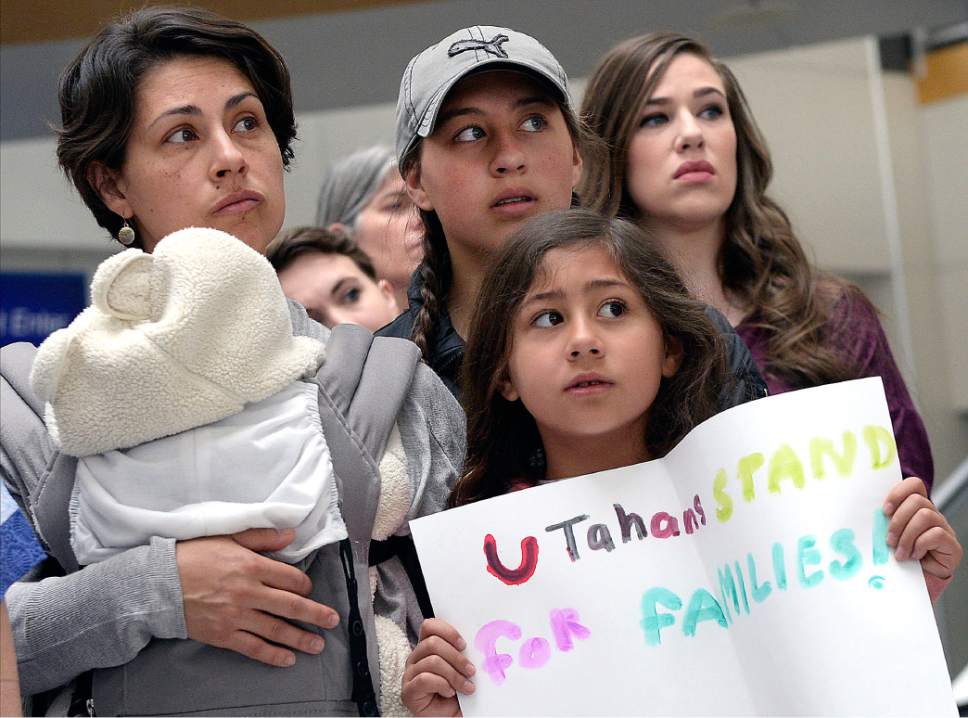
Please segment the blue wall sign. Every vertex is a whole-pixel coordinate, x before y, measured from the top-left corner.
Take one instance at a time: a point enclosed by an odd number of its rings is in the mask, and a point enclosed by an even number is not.
[[[87,282],[84,273],[36,273],[0,272],[0,346],[23,340],[39,345],[51,332],[68,325],[87,304]]]

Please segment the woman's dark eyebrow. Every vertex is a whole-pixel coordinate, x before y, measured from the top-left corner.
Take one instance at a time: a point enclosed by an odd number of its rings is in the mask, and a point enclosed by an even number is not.
[[[228,110],[233,108],[240,104],[244,100],[249,97],[252,97],[258,100],[258,96],[254,93],[250,91],[244,91],[228,99],[225,104],[225,109]]]
[[[597,278],[589,281],[584,285],[583,290],[588,291],[598,289],[614,287],[629,287],[628,282],[621,279],[603,278]],[[566,296],[566,292],[562,289],[555,289],[537,293],[526,298],[522,304],[525,305],[536,302],[554,299],[561,299]]]
[[[725,99],[725,96],[722,91],[715,87],[710,86],[697,89],[693,93],[693,98],[700,98],[712,94],[718,94]],[[647,101],[646,105],[664,105],[670,102],[670,98],[660,97],[652,97]]]
[[[202,113],[201,109],[196,105],[192,105],[190,104],[172,108],[163,112],[148,125],[148,129],[161,120],[167,117],[175,115],[181,115],[200,116]]]
[[[172,108],[163,112],[150,123],[148,127],[149,128],[165,117],[176,115],[182,115],[199,116],[203,113],[197,105],[189,104]],[[246,91],[233,96],[226,101],[225,106],[226,111],[232,109],[238,105],[244,100],[249,97],[259,98],[252,92]]]

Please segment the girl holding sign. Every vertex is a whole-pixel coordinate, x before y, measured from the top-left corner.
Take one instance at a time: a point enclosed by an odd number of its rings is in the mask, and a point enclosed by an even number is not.
[[[593,473],[662,457],[698,423],[716,413],[719,394],[730,380],[723,345],[701,302],[690,297],[679,277],[646,233],[631,223],[576,209],[555,212],[531,221],[515,234],[481,287],[465,359],[463,397],[468,416],[469,449],[462,476],[451,495],[450,506],[462,505],[547,481]]]
[[[450,497],[454,507],[541,483],[634,464],[663,456],[696,425],[717,412],[720,394],[731,381],[723,341],[701,302],[691,298],[676,273],[644,231],[628,221],[606,219],[591,211],[574,209],[553,212],[530,221],[510,239],[482,283],[470,329],[463,374],[462,394],[468,417],[468,452],[464,473]],[[460,654],[464,641],[447,622],[432,618],[423,624],[420,641],[407,662],[401,698],[414,714],[454,715],[457,708],[455,690],[472,693],[472,664]]]
[[[609,51],[591,76],[581,113],[610,150],[607,162],[586,165],[580,192],[585,203],[606,215],[624,217],[647,227],[661,244],[695,295],[720,310],[747,344],[772,394],[854,378],[882,376],[904,476],[921,477],[927,496],[933,480],[933,464],[926,431],[894,361],[876,311],[862,292],[842,279],[822,273],[810,264],[785,212],[765,193],[773,173],[769,151],[733,73],[696,40],[674,33],[660,33],[629,39]]]
[[[641,227],[621,219],[607,219],[586,210],[558,211],[530,221],[511,238],[483,280],[469,337],[463,375],[463,397],[468,416],[468,450],[464,473],[451,496],[450,505],[458,506],[549,481],[607,470],[662,457],[695,426],[716,412],[720,393],[730,380],[721,339],[699,300],[691,299],[680,277]],[[407,661],[400,698],[415,715],[459,715],[456,693],[472,694],[475,666],[462,654],[467,642],[442,619],[428,619],[421,628],[421,639]],[[926,574],[950,577],[963,552],[945,519],[916,488],[924,485],[910,478],[892,489],[887,501],[897,507],[890,528],[921,562]]]

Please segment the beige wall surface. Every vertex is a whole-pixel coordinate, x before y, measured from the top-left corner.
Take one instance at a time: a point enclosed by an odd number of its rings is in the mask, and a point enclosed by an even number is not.
[[[922,106],[922,144],[926,148],[927,182],[938,285],[943,309],[943,329],[947,340],[948,376],[951,383],[952,400],[962,412],[968,414],[968,139],[968,94]],[[968,440],[962,445],[963,453],[968,451]]]
[[[908,73],[885,73],[884,83],[902,250],[902,267],[909,311],[909,323],[914,363],[908,375],[925,422],[941,479],[968,454],[968,408],[964,388],[968,317],[962,308],[968,300],[965,256],[957,257],[968,239],[968,222],[964,200],[958,201],[952,196],[960,181],[962,194],[968,193],[965,151],[950,143],[952,127],[965,120],[952,110],[958,101],[946,103],[944,107],[919,104],[914,79]],[[963,222],[959,232],[947,217],[961,212]],[[940,202],[934,186],[939,182],[950,183]],[[930,148],[944,142],[947,150],[939,158]],[[962,162],[960,177],[955,163]]]
[[[768,141],[776,170],[770,191],[789,213],[799,237],[813,251],[816,261],[827,270],[841,273],[874,274],[890,272],[891,260],[886,241],[887,233],[883,193],[881,188],[875,116],[871,101],[872,74],[879,70],[870,63],[869,41],[851,40],[731,59],[730,63],[751,105],[755,117]]]

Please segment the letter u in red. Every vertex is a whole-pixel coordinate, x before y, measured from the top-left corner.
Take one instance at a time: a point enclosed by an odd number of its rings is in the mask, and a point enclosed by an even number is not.
[[[524,583],[532,577],[536,569],[539,551],[537,539],[531,535],[521,540],[521,552],[522,556],[519,566],[514,569],[507,568],[502,562],[498,555],[495,537],[488,533],[484,540],[483,548],[487,563],[487,571],[507,585],[519,585]]]

